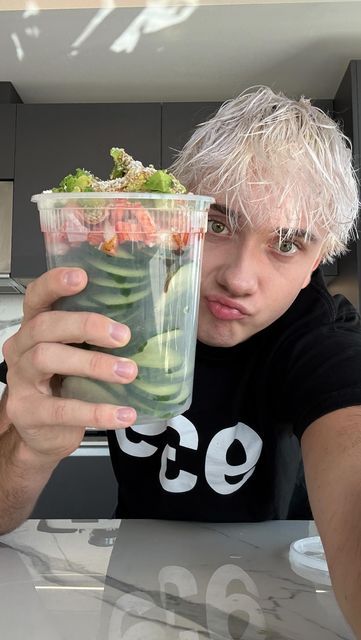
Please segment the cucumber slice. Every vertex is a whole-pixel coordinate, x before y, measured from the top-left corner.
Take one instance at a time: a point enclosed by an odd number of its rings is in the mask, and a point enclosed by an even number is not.
[[[125,298],[130,298],[133,294],[137,294],[143,291],[147,292],[148,289],[147,286],[143,286],[143,288],[137,285],[133,287],[123,288],[98,285],[90,281],[85,291],[92,298],[97,298],[99,293],[100,296],[104,295],[113,297],[117,297],[121,296]]]
[[[140,380],[145,383],[152,385],[177,385],[179,387],[184,384],[188,384],[188,376],[184,377],[186,373],[184,363],[179,367],[166,370],[159,368],[158,369],[149,367],[150,368],[142,366],[139,370],[137,380]],[[134,355],[127,355],[130,359],[134,359]]]
[[[177,402],[173,400],[169,401],[153,400],[147,400],[134,394],[129,401],[129,405],[135,408],[137,412],[139,421],[142,419],[142,415],[149,416],[153,416],[167,418],[172,416],[176,413],[180,412],[186,403],[187,403],[188,397],[183,397],[181,402]]]
[[[92,310],[92,311],[99,308],[99,304],[94,300],[87,296],[84,296],[84,297],[74,300],[74,303],[79,307],[80,307],[85,310]]]
[[[182,390],[177,396],[169,399],[162,399],[161,401],[159,397],[157,401],[162,402],[162,404],[167,411],[171,407],[176,406],[176,407],[184,405],[188,399],[188,398],[190,394],[186,393]]]
[[[170,345],[175,343],[182,338],[183,331],[177,329],[163,334],[156,335],[149,339],[142,350],[130,357],[140,366],[149,367],[151,368],[167,370],[172,369],[177,369],[181,367],[183,362],[181,354]]]
[[[147,417],[149,416],[153,416],[157,418],[164,418],[173,417],[175,408],[177,413],[179,406],[180,410],[182,405],[176,404],[172,402],[167,403],[162,401],[148,400],[139,396],[134,394],[129,401],[129,406],[132,406],[137,411],[138,419],[141,422],[143,416]]]
[[[134,327],[138,316],[136,310],[132,304],[128,305],[114,306],[109,306],[106,312],[106,316],[111,319],[118,322],[128,325],[131,329],[132,332]],[[134,346],[131,351],[134,352]],[[103,312],[104,314],[104,307]],[[124,347],[121,348],[124,349]]]
[[[160,384],[147,382],[140,379],[136,379],[131,383],[133,388],[152,396],[160,396],[170,398],[173,396],[177,396],[179,392],[179,382],[174,383],[170,383]]]
[[[92,299],[99,303],[110,306],[114,306],[129,305],[145,297],[149,293],[149,289],[141,289],[143,290],[132,293],[131,291],[129,295],[122,295],[121,292],[110,291],[91,292]]]
[[[120,263],[116,264],[112,261],[112,257],[108,256],[103,257],[95,256],[91,256],[87,255],[85,258],[86,262],[91,265],[91,267],[98,269],[105,272],[114,274],[128,278],[133,278],[144,279],[147,273],[146,269],[138,268],[131,268]],[[85,270],[87,265],[84,265]]]
[[[143,404],[138,401],[137,403],[132,405],[137,412],[137,417],[140,422],[144,423],[150,419],[148,418],[156,418],[164,420],[170,418],[172,418],[174,414],[173,410],[166,409],[162,404],[156,406],[155,403],[151,403],[151,405]]]
[[[194,264],[191,262],[189,262],[179,267],[179,268],[170,279],[168,285],[165,295],[168,296],[180,295],[184,291],[188,291],[190,283],[193,283],[194,277]]]
[[[181,266],[168,281],[167,290],[162,292],[155,305],[155,314],[162,317],[172,304],[178,310],[180,303],[180,297],[190,291],[190,285],[193,291],[194,268],[193,263],[190,262]]]
[[[126,250],[125,248],[121,247],[118,246],[118,247],[114,256],[115,259],[128,260],[134,260],[134,255]]]
[[[137,288],[141,286],[145,287],[147,281],[144,279],[137,282],[132,282],[123,277],[118,277],[114,275],[109,274],[108,276],[102,273],[90,277],[90,283],[93,284],[104,287],[111,287],[115,288],[124,289]]]
[[[68,376],[63,380],[61,392],[63,398],[75,398],[83,401],[92,402],[116,404],[122,405],[124,404],[128,405],[128,395],[124,388],[121,384],[111,383],[105,383],[87,378],[72,376]]]
[[[175,405],[184,404],[191,393],[192,389],[190,383],[184,384],[183,381],[174,384],[150,383],[140,385],[139,380],[135,380],[130,386],[130,390],[136,398],[141,398],[143,402],[149,401],[151,410],[153,401],[163,403],[168,406]]]
[[[166,353],[156,350],[149,350],[145,349],[141,354],[137,354],[129,357],[135,361],[138,366],[159,369],[163,369],[167,371],[179,368],[182,362],[181,357],[177,352],[168,348]]]
[[[79,308],[83,310],[88,310],[88,309],[93,311],[99,308],[99,304],[95,301],[91,299],[88,295],[82,292],[80,294],[60,299],[55,303],[54,308],[60,310],[73,311]]]
[[[178,341],[182,338],[184,333],[183,330],[177,328],[170,331],[164,332],[154,335],[148,339],[147,343],[144,346],[144,350],[147,348],[153,348],[158,345],[162,348],[164,348],[172,342]]]

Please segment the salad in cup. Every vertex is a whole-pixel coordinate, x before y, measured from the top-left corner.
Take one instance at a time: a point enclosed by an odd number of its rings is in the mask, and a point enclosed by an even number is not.
[[[84,268],[88,276],[88,285],[78,294],[58,301],[57,308],[74,311],[91,311],[103,314],[118,322],[128,325],[131,331],[131,339],[127,346],[119,349],[109,349],[83,344],[83,348],[102,351],[134,360],[138,367],[138,376],[132,383],[125,385],[114,384],[73,376],[65,377],[61,393],[66,397],[132,406],[137,410],[137,424],[161,421],[184,412],[191,403],[198,311],[200,271],[204,234],[206,230],[208,208],[213,199],[205,196],[187,194],[184,186],[168,171],[155,169],[152,165],[145,167],[120,148],[112,148],[110,153],[115,163],[108,180],[101,180],[87,170],[79,169],[63,178],[58,186],[33,197],[39,208],[41,227],[44,234],[48,267],[71,266]]]

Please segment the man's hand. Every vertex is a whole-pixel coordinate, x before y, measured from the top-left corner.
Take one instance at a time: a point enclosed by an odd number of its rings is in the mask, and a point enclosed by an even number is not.
[[[55,464],[77,448],[83,437],[86,426],[107,429],[130,426],[136,418],[135,410],[128,407],[119,407],[109,404],[97,404],[58,397],[59,376],[75,375],[124,384],[131,382],[137,375],[136,365],[132,361],[103,353],[81,349],[71,345],[84,342],[101,347],[116,348],[127,344],[130,337],[130,329],[99,314],[84,312],[67,312],[51,310],[53,303],[59,298],[77,293],[85,287],[87,282],[86,273],[80,269],[56,268],[46,273],[29,285],[24,300],[24,320],[18,332],[4,343],[3,353],[8,366],[8,391],[4,409],[9,423],[14,425],[22,441],[36,457]]]
[[[90,403],[59,397],[61,376],[71,375],[87,377],[123,384],[131,382],[137,376],[137,367],[132,361],[99,352],[85,350],[71,345],[84,342],[101,347],[123,347],[129,340],[131,331],[125,326],[114,322],[99,314],[84,312],[64,312],[52,310],[53,303],[60,298],[78,293],[86,286],[87,276],[83,270],[58,268],[47,272],[28,287],[24,303],[24,319],[19,331],[4,344],[3,353],[8,366],[7,387],[0,404],[0,534],[16,528],[30,515],[38,497],[59,461],[77,448],[82,440],[86,426],[92,426],[102,429],[125,427],[133,423],[136,417],[135,409],[105,404]]]

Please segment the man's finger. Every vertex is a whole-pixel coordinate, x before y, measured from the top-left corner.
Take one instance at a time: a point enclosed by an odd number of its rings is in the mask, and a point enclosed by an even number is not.
[[[110,404],[99,404],[86,402],[77,400],[43,396],[40,400],[37,407],[36,415],[29,415],[29,423],[35,424],[39,427],[53,426],[53,428],[70,427],[93,427],[99,429],[112,429],[120,427],[127,427],[135,422],[137,414],[133,408],[124,406],[117,406]]]
[[[28,285],[24,300],[24,320],[27,321],[40,313],[50,309],[56,300],[62,297],[73,295],[84,289],[87,283],[87,274],[83,269],[58,267],[51,270],[43,274]]]
[[[23,326],[17,337],[17,348],[19,353],[23,353],[38,343],[81,343],[86,342],[96,346],[112,348],[118,348],[126,345],[130,338],[130,331],[128,327],[107,318],[103,315],[91,312],[50,311],[38,314]]]
[[[50,343],[38,343],[35,347],[25,353],[18,367],[22,379],[35,384],[44,380],[48,380],[55,374],[66,376],[71,375],[101,380],[107,382],[127,384],[133,381],[137,374],[137,365],[129,359],[114,356],[97,351],[79,350],[78,348],[60,344]]]

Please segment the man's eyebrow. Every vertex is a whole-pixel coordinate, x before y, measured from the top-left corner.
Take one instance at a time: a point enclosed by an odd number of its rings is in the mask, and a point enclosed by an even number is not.
[[[230,214],[233,214],[234,216],[234,212],[225,205],[224,205],[217,203],[213,203],[209,206],[211,210],[215,210],[224,215],[227,216]]]
[[[319,238],[313,234],[304,229],[281,228],[277,228],[276,232],[281,238],[286,237],[291,238],[298,238],[312,243],[317,242]]]
[[[315,243],[320,239],[312,233],[307,231],[306,229],[294,228],[281,228],[277,228],[274,230],[281,238],[285,237],[292,238],[297,238],[304,241],[310,243]],[[215,210],[222,214],[226,216],[231,215],[235,215],[235,212],[227,207],[227,206],[216,202],[210,205],[210,210]]]

